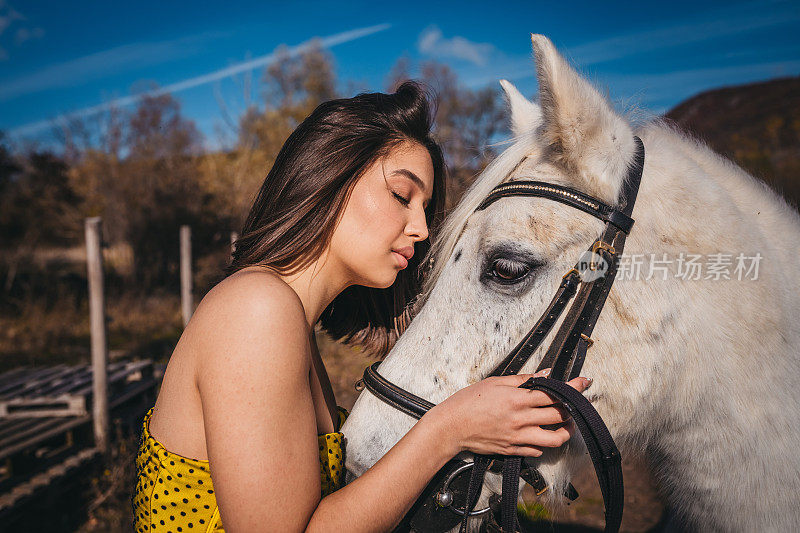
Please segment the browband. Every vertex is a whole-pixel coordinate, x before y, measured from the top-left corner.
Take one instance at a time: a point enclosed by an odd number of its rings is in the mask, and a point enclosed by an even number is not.
[[[549,183],[529,180],[515,180],[497,186],[482,202],[475,211],[483,210],[497,200],[506,197],[513,196],[542,197],[557,201],[576,208],[594,216],[603,221],[613,225],[626,234],[630,232],[634,222],[630,216],[619,209],[606,204],[573,188],[559,185],[555,186]]]

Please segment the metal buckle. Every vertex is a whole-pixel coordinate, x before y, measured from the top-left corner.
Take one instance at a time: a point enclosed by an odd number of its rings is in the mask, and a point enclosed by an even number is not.
[[[606,251],[612,255],[616,255],[615,249],[612,245],[605,242],[601,240],[597,240],[593,243],[591,251],[596,254],[601,249]]]
[[[474,466],[474,462],[466,462],[451,473],[444,482],[440,491],[435,496],[435,500],[438,506],[448,508],[455,513],[461,516],[464,516],[465,511],[454,506],[454,498],[453,493],[449,490],[449,486],[458,475]],[[483,509],[470,511],[467,515],[471,516],[478,516],[491,511],[491,507],[488,506]]]
[[[577,269],[573,268],[571,268],[567,273],[562,276],[562,280],[567,278],[568,277],[573,273],[577,274],[580,280],[580,273]]]
[[[594,342],[593,339],[586,335],[582,333],[581,334],[581,338],[585,341],[587,342],[587,348],[592,346]]]

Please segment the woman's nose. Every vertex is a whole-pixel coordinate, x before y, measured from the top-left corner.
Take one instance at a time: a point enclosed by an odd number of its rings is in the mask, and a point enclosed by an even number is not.
[[[406,227],[406,234],[411,236],[416,235],[419,241],[422,241],[428,238],[428,228],[424,210],[420,209],[415,211]]]

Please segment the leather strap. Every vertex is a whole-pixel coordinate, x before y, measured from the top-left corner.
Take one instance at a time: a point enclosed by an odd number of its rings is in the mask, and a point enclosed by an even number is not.
[[[546,337],[575,293],[580,282],[580,276],[577,270],[573,268],[563,278],[558,290],[542,316],[528,333],[509,354],[488,376],[496,376],[517,374]]]
[[[598,413],[587,399],[575,389],[561,381],[548,378],[537,377],[530,379],[520,386],[524,388],[541,390],[558,399],[568,410],[576,424],[590,454],[601,489],[605,506],[606,532],[618,531],[621,524],[624,500],[624,491],[621,464],[621,456],[608,430]],[[518,483],[506,484],[508,478],[517,480],[521,459],[509,462],[507,457],[505,464],[508,468],[504,470],[502,503],[503,507],[502,531],[511,532],[516,531],[516,504],[518,496]]]
[[[569,380],[578,376],[583,364],[591,335],[615,279],[618,268],[618,259],[622,254],[628,231],[608,223],[603,233],[590,249],[602,254],[609,267],[595,287],[591,288],[592,293],[588,298],[589,306],[578,304],[582,300],[581,293],[576,297],[576,301],[570,309],[559,333],[568,331],[572,337],[572,343],[568,344],[564,338],[558,343],[554,341],[545,357],[540,364],[536,371],[550,367],[554,368],[549,377]],[[633,163],[623,184],[620,211],[627,217],[631,217],[637,196],[643,171],[645,153],[643,144],[640,138],[635,135],[636,151]],[[574,317],[575,328],[569,330],[565,329],[567,321]],[[613,252],[604,247],[594,248],[599,243],[612,246]],[[581,290],[588,290],[584,285]],[[557,363],[555,357],[560,358]]]
[[[421,418],[426,412],[432,408],[435,404],[421,398],[393,384],[378,373],[377,368],[382,362],[378,361],[366,368],[363,375],[363,382],[366,388],[375,396],[391,406],[417,419]]]
[[[500,198],[516,196],[542,197],[554,200],[576,208],[594,216],[605,222],[613,224],[627,233],[632,227],[634,222],[629,215],[573,188],[539,181],[527,180],[516,180],[498,185],[483,201],[475,210],[479,211],[484,209]]]
[[[469,518],[469,511],[474,509],[479,499],[486,471],[491,460],[488,456],[476,455],[474,460],[468,487],[466,501],[465,510],[460,527],[460,533],[467,533],[467,525]]]
[[[612,285],[606,280],[613,280],[612,275],[616,273],[617,256],[601,249],[599,251],[608,266],[604,277],[591,281],[582,283],[574,302],[543,359],[536,371],[549,367],[553,368],[549,376],[553,379],[566,380],[574,361],[574,354],[579,342],[587,343],[587,326],[591,310],[597,307],[598,302],[601,310],[607,293]]]
[[[621,522],[624,491],[623,487],[620,455],[606,426],[590,402],[580,393],[562,381],[541,377],[530,379],[519,387],[524,388],[542,390],[556,398],[567,408],[578,428],[593,462],[603,496],[606,510],[606,532],[618,531]],[[503,487],[501,500],[503,531],[509,533],[516,530],[516,504],[518,497],[518,480],[521,474],[522,457],[506,455],[503,459]],[[372,393],[392,406],[405,400],[396,401],[393,395],[398,394],[404,398],[417,398],[416,405],[431,404],[395,385],[388,389],[383,389],[382,384],[390,383],[377,372],[375,363],[364,372],[364,382]],[[469,513],[477,503],[485,474],[492,457],[476,454],[465,499],[465,513],[461,520],[461,533],[465,532]],[[451,461],[450,472],[460,465]],[[435,479],[436,483],[431,489],[435,490],[442,479]],[[443,468],[437,476],[441,478],[447,468]],[[418,501],[415,507],[426,504]],[[425,491],[430,496],[431,491]]]

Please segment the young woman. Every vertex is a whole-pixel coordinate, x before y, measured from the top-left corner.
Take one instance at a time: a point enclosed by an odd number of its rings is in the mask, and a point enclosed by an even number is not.
[[[157,401],[145,418],[137,463],[138,481],[133,500],[136,531],[291,531],[389,531],[400,521],[435,472],[460,451],[540,456],[542,447],[558,447],[568,439],[575,426],[549,431],[538,426],[568,421],[568,416],[543,392],[517,389],[530,375],[487,379],[463,389],[431,410],[379,461],[362,476],[342,488],[344,441],[338,430],[347,413],[338,410],[313,332],[318,321],[331,336],[383,356],[410,321],[408,306],[419,289],[419,265],[429,246],[429,228],[436,228],[443,211],[445,167],[441,151],[430,135],[432,116],[425,93],[418,85],[407,81],[393,94],[372,93],[323,103],[290,135],[261,187],[239,239],[228,276],[203,298],[177,345],[167,367]],[[590,382],[582,376],[569,383],[582,392]]]

